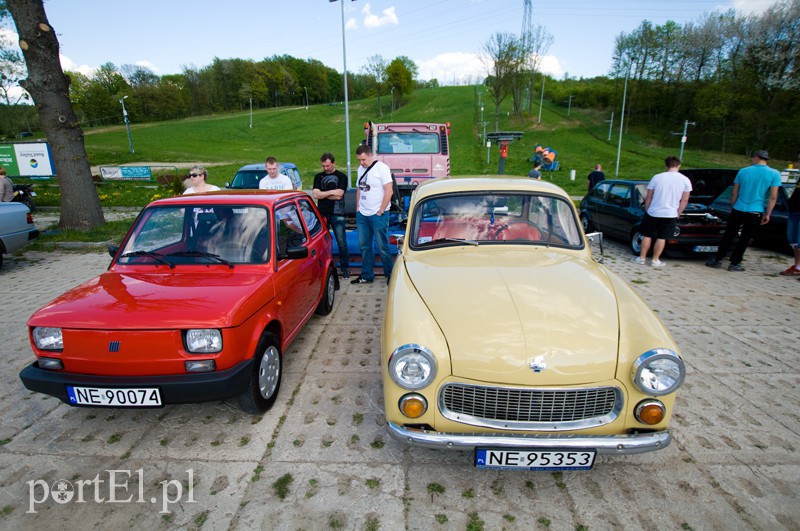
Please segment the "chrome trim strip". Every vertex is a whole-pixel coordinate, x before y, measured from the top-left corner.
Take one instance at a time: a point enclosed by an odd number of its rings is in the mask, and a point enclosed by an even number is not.
[[[465,451],[480,447],[503,448],[527,448],[596,449],[599,454],[616,455],[628,455],[648,452],[663,449],[671,443],[671,433],[666,430],[658,432],[624,435],[605,435],[601,436],[567,435],[496,434],[486,433],[469,434],[433,432],[407,428],[388,421],[387,426],[390,436],[399,441],[415,446],[433,449],[458,450]]]
[[[620,388],[608,386],[580,388],[535,388],[513,387],[478,385],[462,383],[447,383],[440,388],[437,405],[442,415],[449,420],[474,426],[503,430],[563,431],[592,428],[608,424],[615,421],[624,407],[624,397]],[[449,386],[456,386],[505,390],[516,392],[534,391],[539,392],[579,392],[609,389],[614,389],[615,397],[612,409],[608,414],[579,420],[555,422],[499,420],[489,419],[461,413],[454,412],[446,408],[443,401],[445,389]]]

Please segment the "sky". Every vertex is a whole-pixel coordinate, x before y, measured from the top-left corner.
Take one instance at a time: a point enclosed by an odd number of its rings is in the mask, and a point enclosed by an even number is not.
[[[156,75],[179,73],[186,67],[201,68],[211,64],[215,57],[259,60],[284,53],[302,59],[316,59],[339,72],[343,71],[343,24],[345,28],[346,63],[349,72],[360,72],[371,56],[380,55],[388,62],[401,55],[411,58],[419,68],[419,80],[437,79],[440,84],[470,84],[484,78],[488,69],[481,59],[483,46],[495,32],[521,33],[525,0],[270,0],[232,0],[228,2],[188,0],[44,0],[46,13],[59,38],[63,69],[88,73],[108,61],[118,66],[132,64],[149,67]],[[741,13],[759,13],[778,0],[531,0],[533,24],[544,26],[554,39],[541,69],[555,77],[591,77],[609,74],[616,36],[631,32],[645,20],[661,25],[669,19],[681,23],[698,22],[706,12],[735,9]]]

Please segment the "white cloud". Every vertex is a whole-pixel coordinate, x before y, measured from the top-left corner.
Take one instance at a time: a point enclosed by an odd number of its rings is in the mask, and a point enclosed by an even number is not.
[[[542,57],[539,66],[539,70],[555,78],[559,78],[563,76],[564,70],[561,65],[559,61],[555,56],[551,55],[547,55]]]
[[[417,63],[419,68],[419,78],[423,80],[437,79],[440,84],[453,84],[454,81],[461,82],[468,80],[473,82],[478,79],[482,80],[486,75],[485,68],[478,54],[462,52],[447,52]]]
[[[770,7],[778,2],[778,0],[733,0],[732,3],[734,8],[741,13],[752,14],[759,14],[764,12]]]
[[[365,28],[379,28],[388,25],[399,25],[399,20],[396,14],[394,6],[385,9],[381,12],[381,16],[376,15],[371,12],[371,7],[368,2],[361,11],[364,15],[363,24]]]
[[[353,30],[358,29],[358,23],[355,18],[352,18],[348,19],[345,26],[346,30]]]
[[[86,76],[92,76],[98,69],[98,67],[93,67],[86,65],[79,65],[75,63],[68,57],[62,54],[59,54],[60,62],[63,70],[65,71],[78,72]]]
[[[158,75],[161,70],[152,63],[150,61],[144,60],[141,60],[134,63],[137,66],[143,67],[148,69],[153,72],[153,73]]]

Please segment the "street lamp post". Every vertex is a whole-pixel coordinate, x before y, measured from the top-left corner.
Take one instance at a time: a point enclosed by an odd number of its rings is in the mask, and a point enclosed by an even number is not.
[[[351,169],[351,164],[350,141],[348,89],[348,82],[346,60],[346,47],[345,28],[344,5],[344,0],[341,0],[341,15],[342,37],[343,59],[343,80],[344,94],[345,116],[346,154],[347,152],[347,171],[349,186],[352,186]],[[338,0],[329,0],[329,2],[334,2]]]
[[[621,152],[621,147],[624,124],[624,118],[626,99],[627,88],[628,80],[630,73],[630,64],[626,76],[624,85],[622,106],[620,118],[620,125],[618,145],[617,154],[616,166],[615,171],[615,177],[619,175],[619,168]]]
[[[304,86],[305,100],[305,109],[308,110],[308,100],[307,87]]]
[[[249,98],[250,114],[250,121],[249,125],[250,129],[252,129],[253,123],[252,104],[252,97]]]
[[[685,120],[683,132],[681,139],[681,145],[679,159],[683,160],[683,156],[684,146],[686,142],[687,138],[687,133],[688,125],[696,126],[696,122],[690,122],[687,120]]]
[[[125,107],[124,100],[128,98],[127,94],[126,96],[119,100],[121,104],[122,108],[124,121],[126,125],[128,138],[129,142],[129,149],[131,154],[134,154],[134,150],[130,128],[128,115],[127,111]]]

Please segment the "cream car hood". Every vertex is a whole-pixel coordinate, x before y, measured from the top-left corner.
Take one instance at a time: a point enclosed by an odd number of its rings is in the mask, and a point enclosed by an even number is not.
[[[473,247],[464,247],[425,252],[423,257],[405,263],[410,278],[448,340],[453,376],[488,383],[522,385],[575,385],[614,379],[617,362],[619,321],[615,292],[603,268],[595,263],[567,253],[543,249],[539,252],[504,250],[488,247],[484,250]]]

